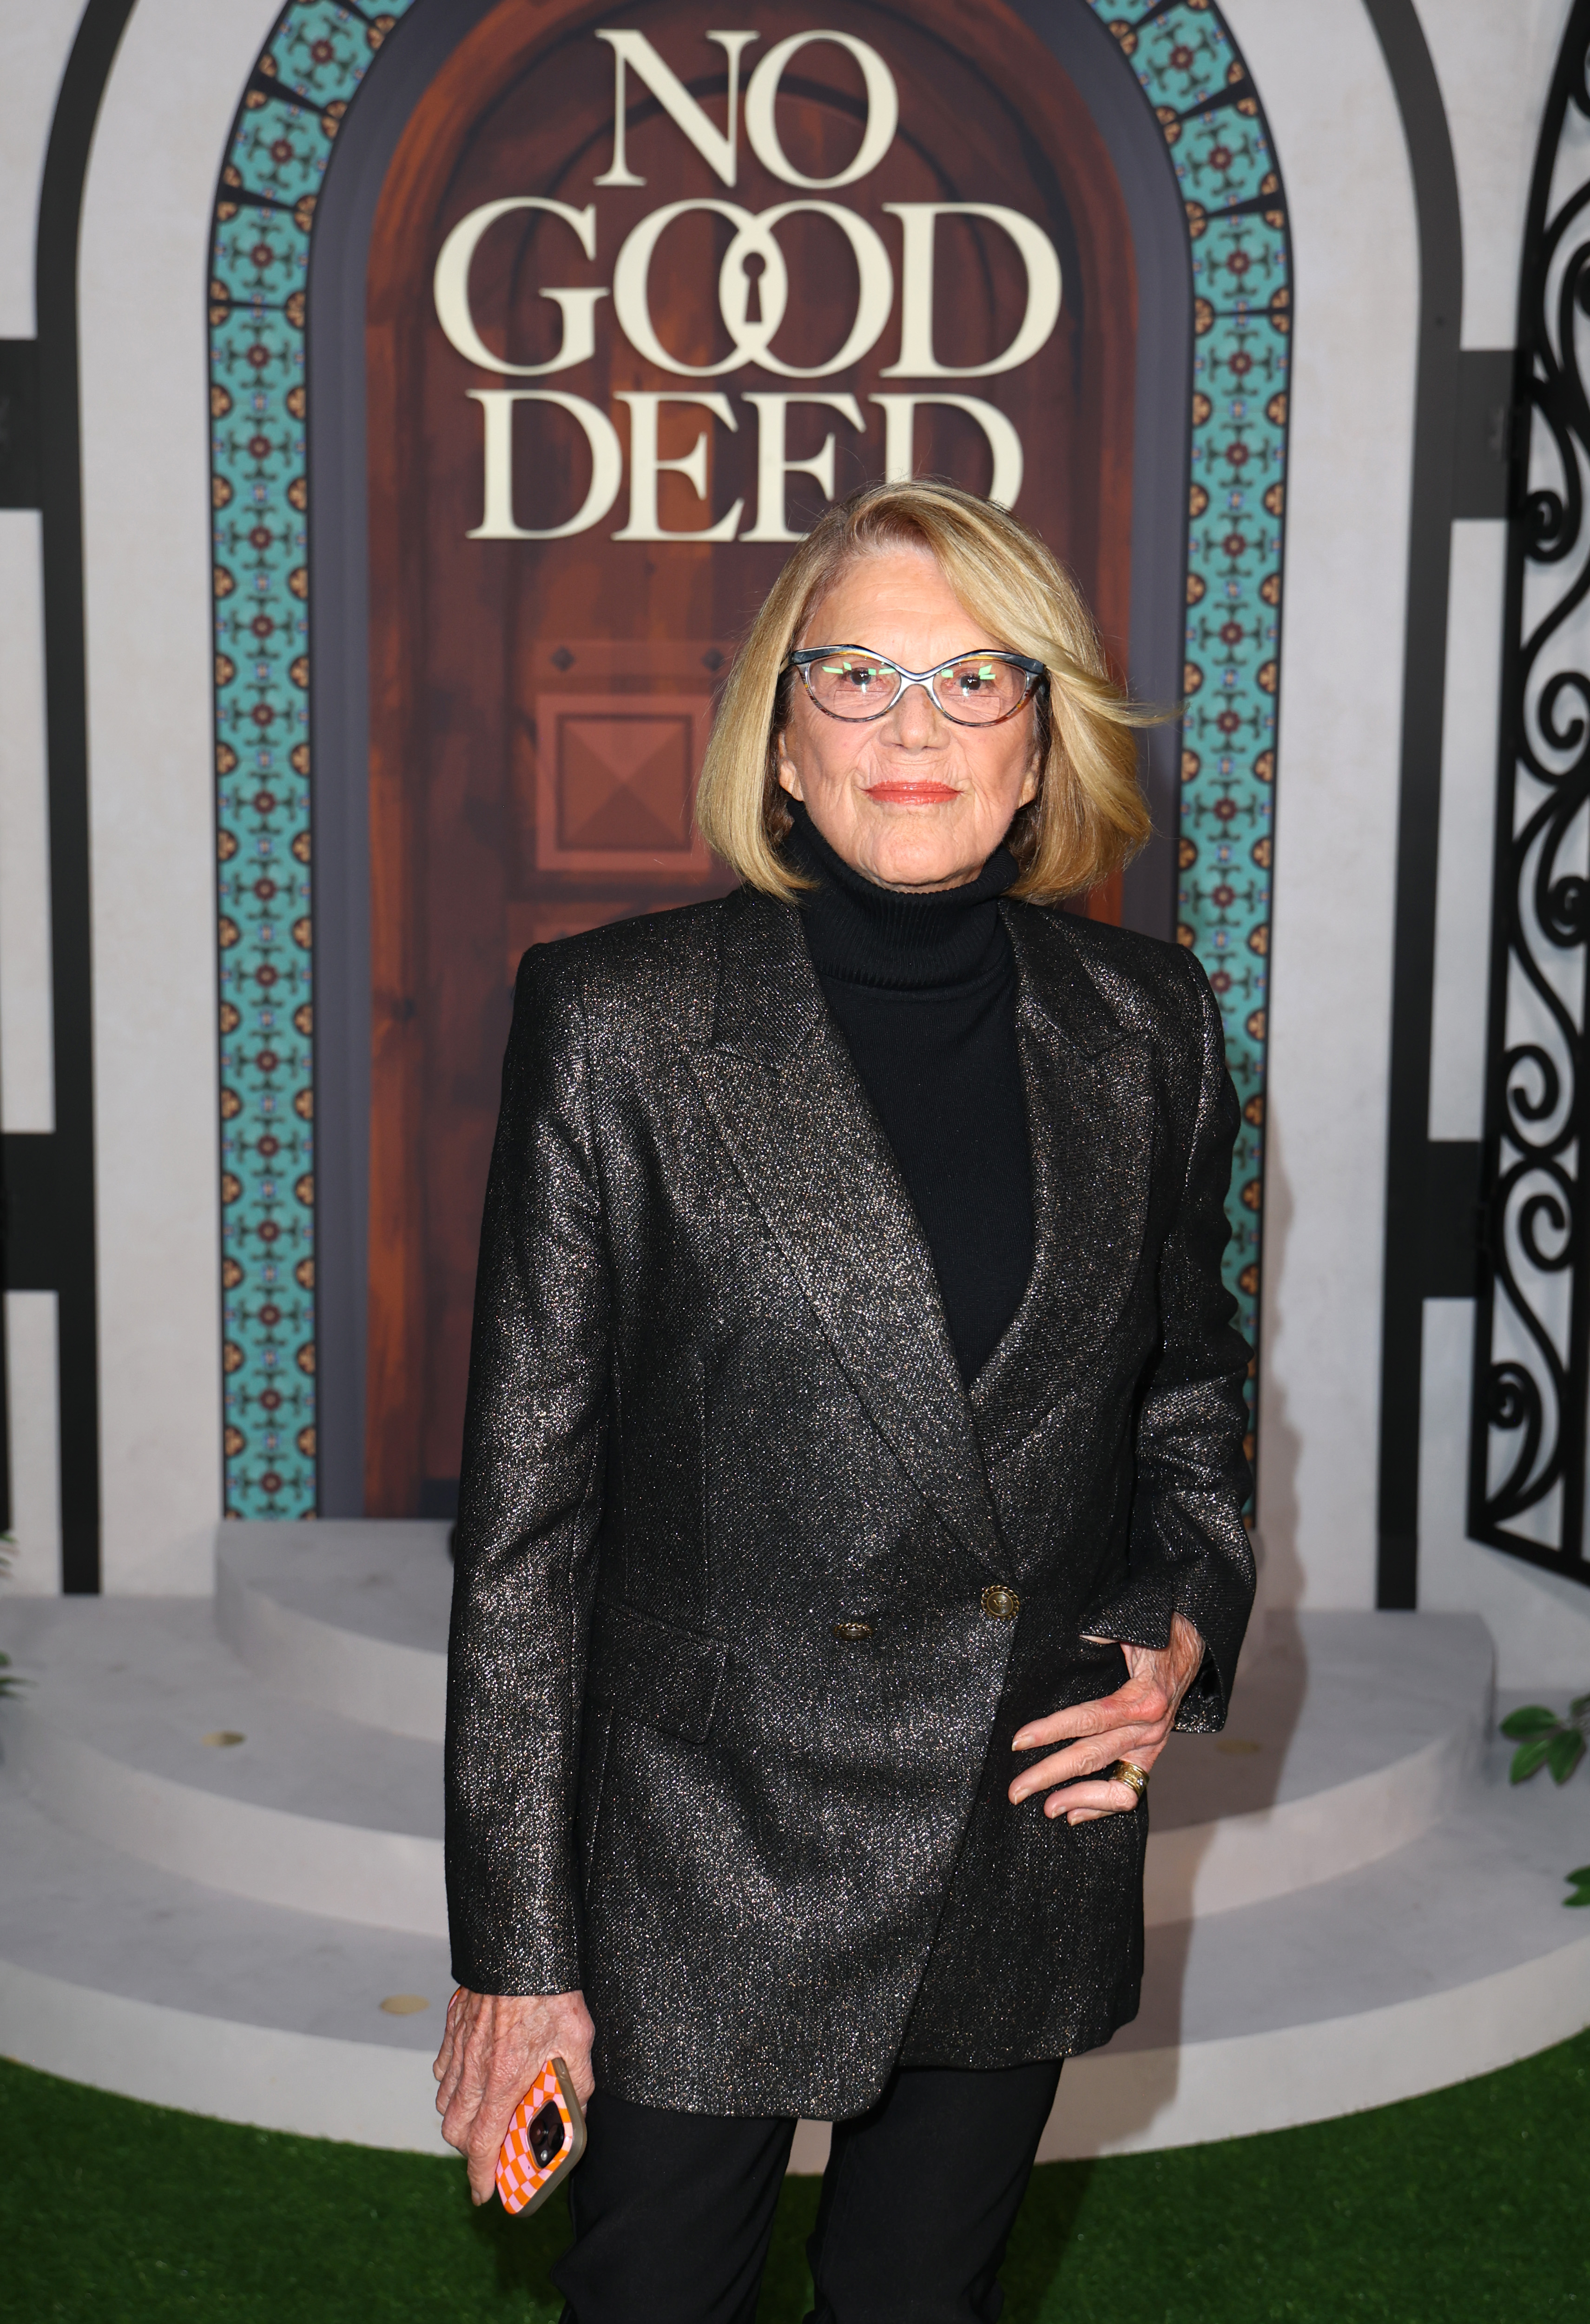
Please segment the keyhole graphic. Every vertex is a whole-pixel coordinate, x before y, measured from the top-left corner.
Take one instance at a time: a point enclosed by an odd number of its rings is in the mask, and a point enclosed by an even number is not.
[[[760,324],[763,319],[759,282],[759,279],[765,270],[766,261],[759,254],[752,252],[743,262],[746,285],[746,300],[744,320],[746,324]]]

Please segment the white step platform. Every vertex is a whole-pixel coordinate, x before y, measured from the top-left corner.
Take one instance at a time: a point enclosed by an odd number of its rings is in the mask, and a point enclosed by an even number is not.
[[[215,1600],[9,1600],[0,1605],[0,1640],[30,1683],[0,1714],[0,2053],[128,2095],[263,2126],[439,2153],[430,2067],[449,1987],[441,1875],[441,1728],[449,1581],[442,1525],[328,1524],[223,1527]],[[1147,1887],[1148,1964],[1142,2015],[1105,2049],[1068,2065],[1042,2151],[1045,2159],[1180,2144],[1327,2117],[1462,2080],[1564,2038],[1590,2021],[1590,1917],[1562,1911],[1565,1872],[1590,1859],[1590,1775],[1510,1790],[1493,1727],[1489,1636],[1474,1618],[1321,1614],[1277,1620],[1243,1668],[1225,1735],[1175,1738],[1155,1772]],[[827,2134],[805,2125],[791,2167],[821,2168]]]

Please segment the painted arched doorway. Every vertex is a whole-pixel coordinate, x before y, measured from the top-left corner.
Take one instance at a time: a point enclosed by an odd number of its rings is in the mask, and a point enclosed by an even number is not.
[[[362,60],[341,11],[287,10],[249,93],[228,167],[245,198],[217,231],[217,382],[297,401],[307,460],[247,481],[309,542],[291,574],[267,551],[220,626],[254,660],[221,647],[221,825],[248,865],[316,862],[285,957],[282,907],[233,871],[223,954],[234,1056],[226,1214],[229,1506],[245,1514],[443,1514],[456,1457],[476,1230],[513,961],[526,941],[711,890],[716,874],[689,841],[688,803],[717,670],[792,539],[824,495],[908,460],[1009,497],[1078,570],[1119,663],[1150,698],[1190,697],[1186,733],[1162,733],[1149,769],[1160,839],[1125,890],[1092,906],[1197,945],[1224,999],[1246,1113],[1232,1277],[1248,1318],[1256,1307],[1270,807],[1273,790],[1287,306],[1284,210],[1254,92],[1214,9],[1095,11],[1075,0],[985,10],[858,8],[825,36],[767,5],[714,34],[674,0],[620,12],[421,1],[366,29]],[[473,218],[479,236],[438,309],[436,264]],[[247,474],[231,435],[217,485]]]

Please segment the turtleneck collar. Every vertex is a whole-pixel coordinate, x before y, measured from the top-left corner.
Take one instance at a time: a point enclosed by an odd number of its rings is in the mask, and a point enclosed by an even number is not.
[[[924,990],[966,982],[1003,966],[1011,958],[1009,943],[998,913],[997,899],[1019,877],[1019,867],[1004,845],[997,847],[975,881],[927,894],[901,893],[874,882],[846,862],[819,835],[802,801],[787,800],[795,825],[785,845],[796,865],[819,883],[800,899],[808,946],[818,974],[849,982],[902,990]]]

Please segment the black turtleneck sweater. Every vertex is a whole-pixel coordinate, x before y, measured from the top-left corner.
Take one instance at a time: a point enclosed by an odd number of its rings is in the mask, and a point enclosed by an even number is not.
[[[1017,864],[1002,846],[973,883],[923,896],[883,889],[846,864],[822,839],[800,802],[789,801],[795,821],[788,852],[819,885],[801,899],[806,939],[820,983],[899,1163],[931,1255],[963,1382],[969,1386],[1003,1335],[1025,1292],[1033,1250],[1031,1158],[1015,1032],[1016,970],[996,899],[1017,878]]]

